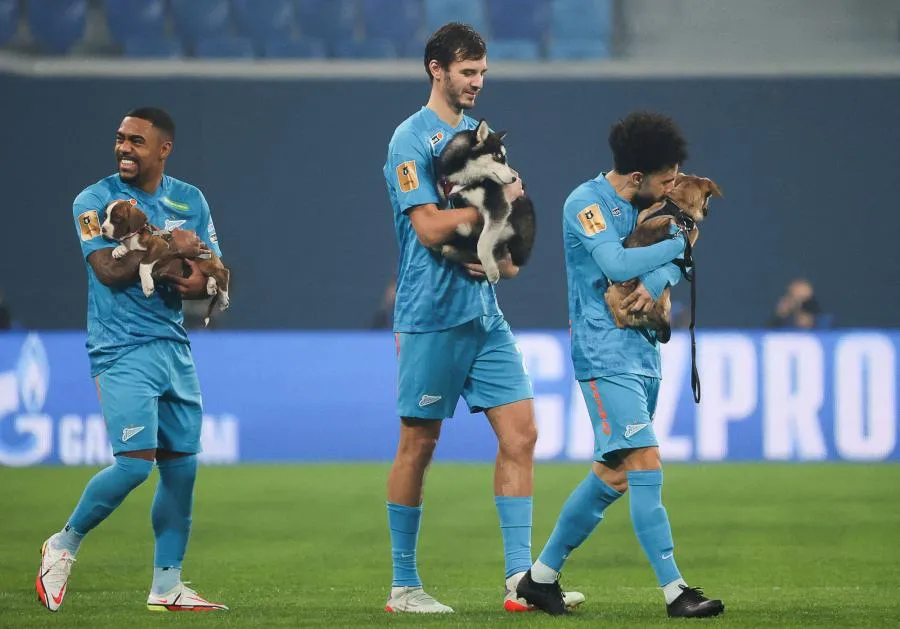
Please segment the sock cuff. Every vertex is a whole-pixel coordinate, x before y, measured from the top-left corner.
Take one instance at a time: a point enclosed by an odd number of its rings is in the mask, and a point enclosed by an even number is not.
[[[606,498],[611,502],[619,498],[624,494],[615,490],[602,479],[597,476],[591,469],[588,473],[588,481],[590,484],[592,490],[600,494]]]
[[[629,486],[661,486],[663,483],[663,475],[662,470],[633,470],[627,472],[627,475]]]
[[[388,522],[390,530],[408,534],[414,534],[418,533],[422,512],[422,506],[414,507],[387,502]]]
[[[197,465],[198,460],[196,454],[190,454],[188,455],[169,459],[157,460],[156,463],[157,467],[163,469],[170,469]]]
[[[533,497],[529,496],[495,496],[495,503],[500,519],[501,528],[508,527],[528,527],[532,526],[533,503]]]

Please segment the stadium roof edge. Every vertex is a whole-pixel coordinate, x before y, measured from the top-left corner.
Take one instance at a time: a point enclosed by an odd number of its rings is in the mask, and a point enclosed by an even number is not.
[[[422,64],[417,60],[364,61],[354,60],[270,60],[226,61],[189,59],[183,60],[138,60],[104,57],[40,57],[0,51],[0,73],[46,78],[62,77],[125,78],[182,77],[201,78],[286,80],[303,79],[341,79],[424,80]],[[687,63],[678,59],[659,62],[640,61],[526,62],[496,61],[491,63],[491,77],[495,79],[526,80],[602,79],[655,78],[663,79],[715,77],[719,78],[846,77],[900,77],[900,58],[868,60],[837,60],[749,63],[731,62]]]

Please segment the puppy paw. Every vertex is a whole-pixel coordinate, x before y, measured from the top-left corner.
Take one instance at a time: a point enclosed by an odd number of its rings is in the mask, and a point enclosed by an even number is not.
[[[464,223],[457,226],[456,231],[460,236],[467,237],[471,235],[473,231],[473,226],[468,223]]]
[[[229,295],[227,291],[221,291],[219,297],[218,308],[223,311],[227,309],[230,305],[230,299]]]
[[[123,245],[119,245],[113,249],[112,254],[113,259],[119,259],[125,256],[128,252],[128,248]]]
[[[153,283],[148,283],[142,282],[142,287],[145,297],[151,297],[155,291],[155,287]]]

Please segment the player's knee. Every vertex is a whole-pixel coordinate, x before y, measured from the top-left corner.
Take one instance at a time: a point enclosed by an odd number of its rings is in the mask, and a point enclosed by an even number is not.
[[[619,493],[625,493],[628,488],[627,472],[623,469],[612,469],[596,461],[592,467],[593,473],[608,486]]]
[[[520,430],[511,434],[503,435],[499,441],[501,452],[513,458],[520,457],[533,457],[538,435],[536,426],[534,422],[530,422]]]
[[[153,466],[152,462],[147,460],[120,455],[115,457],[115,465],[121,475],[132,489],[138,486],[148,479],[152,472]]]
[[[431,459],[435,450],[438,440],[437,436],[421,435],[413,438],[403,440],[399,453],[402,458],[420,463],[428,463]]]

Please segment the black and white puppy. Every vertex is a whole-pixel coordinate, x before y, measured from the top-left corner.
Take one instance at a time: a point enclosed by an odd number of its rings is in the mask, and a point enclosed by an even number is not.
[[[463,262],[480,261],[488,280],[493,283],[498,281],[500,274],[497,260],[509,252],[513,263],[520,267],[527,262],[534,244],[535,232],[535,214],[533,205],[527,197],[521,197],[510,203],[504,193],[504,186],[515,182],[519,174],[507,164],[506,149],[502,142],[506,132],[492,133],[488,124],[483,118],[476,128],[458,133],[447,144],[436,159],[436,170],[439,181],[447,183],[441,189],[442,196],[446,192],[446,200],[455,207],[471,206],[478,209],[483,221],[473,225],[468,224],[460,225],[455,236],[441,247],[443,257]]]

